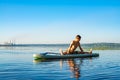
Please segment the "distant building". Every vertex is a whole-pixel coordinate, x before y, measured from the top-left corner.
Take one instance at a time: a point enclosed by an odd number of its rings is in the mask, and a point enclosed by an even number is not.
[[[9,42],[5,42],[2,44],[0,44],[0,46],[11,46],[15,45],[15,41],[11,41],[11,39]]]

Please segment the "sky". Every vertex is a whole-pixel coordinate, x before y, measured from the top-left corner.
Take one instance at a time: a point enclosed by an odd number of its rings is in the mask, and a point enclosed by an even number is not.
[[[118,0],[0,0],[0,43],[9,42],[10,40],[14,41],[19,44],[21,43],[28,44],[47,44],[66,43],[70,43],[75,37],[78,34],[82,36],[81,43],[94,43],[101,42],[120,43],[120,1]]]

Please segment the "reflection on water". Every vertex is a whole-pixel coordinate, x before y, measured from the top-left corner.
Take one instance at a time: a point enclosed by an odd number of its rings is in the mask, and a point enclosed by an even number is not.
[[[74,78],[78,79],[81,75],[80,74],[80,65],[82,64],[82,60],[81,59],[79,63],[76,63],[75,59],[70,59],[67,61],[70,69],[72,73]]]
[[[59,61],[60,65],[59,63],[60,67],[60,69],[62,69],[64,65],[68,65],[67,66],[69,69],[71,73],[70,72],[70,77],[75,78],[77,80],[82,76],[81,73],[81,67],[83,63],[83,60],[85,59],[86,61],[86,59],[90,61],[91,62],[93,58],[91,56],[91,58],[83,58],[69,59],[51,59],[53,60],[47,59],[43,59],[33,60],[33,63],[38,64],[42,63],[43,62],[53,62],[51,61],[55,62],[53,61]],[[71,75],[72,75],[72,76],[71,77]]]

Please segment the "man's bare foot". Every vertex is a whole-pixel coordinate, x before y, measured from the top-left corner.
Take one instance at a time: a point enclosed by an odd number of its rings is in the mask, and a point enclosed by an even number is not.
[[[92,54],[92,47],[89,52],[89,54]]]
[[[64,55],[63,51],[61,50],[63,49],[59,49],[60,54],[63,55]]]

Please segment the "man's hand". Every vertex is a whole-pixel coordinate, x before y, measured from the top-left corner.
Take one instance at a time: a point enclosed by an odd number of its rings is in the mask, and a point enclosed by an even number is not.
[[[80,47],[81,51],[82,53],[83,51],[82,47],[81,49]]]

